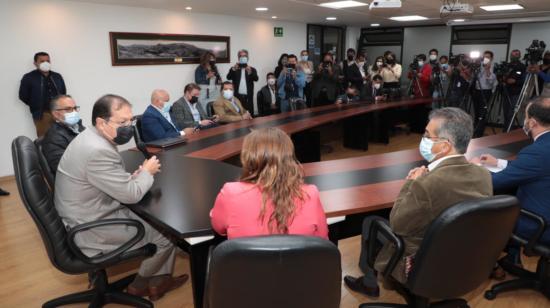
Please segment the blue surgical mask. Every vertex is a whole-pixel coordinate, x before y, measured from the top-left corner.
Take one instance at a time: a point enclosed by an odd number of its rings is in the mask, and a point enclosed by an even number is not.
[[[301,60],[305,62],[308,61],[308,56],[307,55],[303,55],[302,57],[301,55]]]
[[[233,90],[224,90],[223,93],[223,97],[227,100],[232,100],[233,96],[234,95]]]
[[[74,112],[66,113],[64,116],[65,121],[64,119],[65,124],[70,125],[70,126],[75,125],[80,122],[80,117],[78,112],[76,111],[72,111]]]
[[[449,65],[447,64],[441,64],[441,66],[443,70],[447,70],[449,67]]]
[[[418,61],[419,68],[420,66],[421,68],[424,64],[424,61]]]
[[[431,162],[435,159],[436,155],[432,153],[432,151],[433,145],[437,142],[435,142],[429,138],[423,137],[420,143],[419,149],[422,156],[426,161]]]
[[[239,59],[239,63],[242,64],[247,64],[248,62],[248,58],[246,57],[240,57]]]
[[[162,112],[169,113],[171,108],[173,104],[173,102],[165,102],[165,103],[162,109],[164,111]]]

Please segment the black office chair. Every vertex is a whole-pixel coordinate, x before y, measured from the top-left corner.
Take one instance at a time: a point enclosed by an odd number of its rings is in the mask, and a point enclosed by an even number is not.
[[[308,108],[305,100],[301,99],[291,99],[289,102],[290,107],[291,111],[301,110],[304,109]]]
[[[37,153],[39,161],[40,166],[44,172],[43,173],[47,183],[52,191],[54,190],[55,186],[55,172],[51,169],[45,156],[43,153],[43,137],[40,137],[34,141],[34,143],[37,149]]]
[[[208,102],[206,106],[206,110],[208,117],[211,117],[215,115],[215,112],[213,107],[214,101],[210,101],[212,102]]]
[[[499,263],[505,271],[519,278],[496,284],[489,290],[485,292],[485,298],[489,300],[495,299],[498,294],[505,292],[522,289],[531,289],[541,293],[550,299],[550,245],[540,243],[540,238],[546,230],[546,224],[544,218],[526,210],[522,209],[520,214],[534,221],[538,226],[537,230],[531,238],[527,239],[516,234],[512,235],[512,240],[520,245],[524,248],[523,253],[528,256],[540,256],[535,273],[526,270],[509,263],[506,259],[501,259]]]
[[[20,136],[15,139],[12,144],[12,154],[17,185],[22,201],[35,223],[40,233],[51,263],[62,272],[69,274],[77,274],[88,273],[89,280],[94,289],[64,296],[47,302],[42,306],[47,308],[76,303],[90,302],[90,307],[100,307],[108,303],[116,303],[130,305],[136,307],[153,307],[152,303],[142,298],[121,292],[135,279],[135,274],[129,276],[111,284],[108,283],[105,268],[132,259],[151,256],[156,252],[156,245],[149,244],[137,249],[129,250],[144,237],[144,227],[139,221],[128,219],[109,219],[82,224],[67,230],[55,208],[53,201],[53,194],[44,180],[44,173],[40,165],[36,147],[28,137]],[[75,236],[80,232],[98,227],[113,225],[126,225],[137,229],[136,235],[126,243],[118,248],[108,253],[90,257],[85,256],[75,243]]]
[[[135,115],[134,118],[136,122],[135,127],[137,128],[139,135],[139,136],[143,136],[142,127],[142,115]]]
[[[336,246],[330,242],[319,238],[287,235],[242,238],[226,241],[215,248],[211,253],[207,275],[204,308],[282,308],[303,308],[307,307],[324,308],[339,308],[341,293],[341,267],[340,254]]]
[[[488,198],[462,202],[447,209],[430,225],[414,258],[413,266],[404,285],[397,282],[391,275],[396,265],[403,255],[405,248],[402,239],[393,233],[391,229],[385,222],[375,221],[370,228],[368,247],[368,262],[372,266],[375,260],[377,243],[378,236],[386,237],[396,248],[387,266],[381,274],[396,287],[396,291],[405,298],[407,305],[370,303],[360,305],[361,308],[368,307],[469,307],[466,300],[457,298],[475,289],[483,282],[487,280],[493,267],[511,235],[520,210],[517,199],[512,196],[496,196]],[[438,302],[430,303],[430,299],[443,299]]]

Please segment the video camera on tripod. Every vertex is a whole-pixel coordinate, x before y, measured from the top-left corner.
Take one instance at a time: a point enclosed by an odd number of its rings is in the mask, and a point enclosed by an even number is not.
[[[533,40],[531,45],[526,49],[526,53],[524,56],[524,60],[530,65],[535,65],[539,63],[543,58],[543,55],[545,51],[546,45],[544,41],[534,40]]]
[[[514,67],[511,63],[504,61],[500,62],[502,63],[494,63],[494,70],[493,70],[498,79],[500,80],[502,77],[510,75],[510,74],[514,68]]]
[[[415,55],[413,59],[413,60],[409,66],[410,70],[414,72],[418,72],[420,68],[418,63],[420,55]]]

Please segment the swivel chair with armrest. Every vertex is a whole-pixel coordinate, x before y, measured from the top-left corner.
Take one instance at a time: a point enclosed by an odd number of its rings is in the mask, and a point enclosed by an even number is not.
[[[133,259],[152,256],[156,251],[156,245],[149,244],[133,250],[133,246],[143,238],[145,230],[143,226],[139,221],[130,219],[108,219],[82,224],[67,230],[55,208],[53,200],[53,193],[45,181],[44,172],[40,165],[36,147],[28,137],[20,136],[15,139],[12,144],[12,154],[17,185],[23,203],[36,225],[41,236],[51,263],[59,270],[68,274],[79,274],[88,273],[90,285],[94,287],[90,290],[64,296],[44,303],[43,307],[48,308],[77,303],[89,302],[91,307],[101,307],[108,303],[116,303],[139,307],[150,308],[154,305],[148,300],[122,292],[134,279],[136,274],[131,275],[113,283],[108,283],[105,268]],[[113,225],[127,225],[137,230],[136,234],[127,242],[111,252],[91,257],[84,255],[75,242],[75,237],[78,233],[95,228]]]
[[[523,289],[531,289],[541,293],[545,296],[550,299],[550,244],[540,243],[540,238],[546,230],[546,223],[543,217],[529,211],[522,209],[520,214],[536,223],[538,227],[535,233],[528,239],[513,233],[511,240],[524,248],[523,253],[528,256],[540,256],[540,259],[538,260],[536,272],[531,272],[510,263],[504,258],[498,262],[506,272],[518,277],[517,279],[511,280],[494,285],[491,289],[485,292],[485,298],[489,300],[495,299],[498,294],[511,291]]]
[[[395,286],[397,292],[405,298],[407,305],[373,303],[363,304],[358,307],[469,307],[466,300],[459,297],[475,289],[488,278],[493,267],[512,232],[520,210],[517,198],[510,196],[497,196],[483,199],[461,202],[447,209],[430,225],[416,254],[405,284],[398,283],[391,275],[406,249],[402,239],[383,221],[375,221],[371,226],[368,243],[368,264],[373,267],[377,251],[378,237],[386,238],[395,248],[390,260],[381,275]],[[432,304],[429,299],[444,299]]]

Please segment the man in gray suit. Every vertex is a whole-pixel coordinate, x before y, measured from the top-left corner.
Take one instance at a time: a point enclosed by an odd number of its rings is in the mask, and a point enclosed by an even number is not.
[[[170,110],[170,115],[173,122],[179,130],[183,130],[187,128],[193,128],[204,129],[217,126],[218,116],[213,116],[210,120],[202,107],[198,102],[200,93],[200,87],[194,83],[187,84],[184,89],[184,95],[173,104]]]
[[[155,174],[160,171],[160,163],[156,157],[147,160],[132,174],[126,172],[117,146],[129,142],[133,135],[133,117],[130,103],[124,98],[114,95],[105,95],[95,103],[92,113],[92,127],[79,134],[68,146],[58,166],[55,188],[55,206],[66,226],[70,227],[98,220],[119,218],[140,220],[145,228],[145,238],[135,246],[140,247],[150,242],[157,246],[156,254],[142,262],[137,277],[128,288],[129,293],[141,296],[149,296],[152,301],[163,296],[167,291],[179,287],[188,279],[188,275],[172,278],[176,251],[172,243],[122,204],[134,204],[141,200],[153,184]],[[135,229],[121,225],[100,227],[79,233],[75,239],[84,254],[91,256],[112,251],[130,239],[136,233]]]

